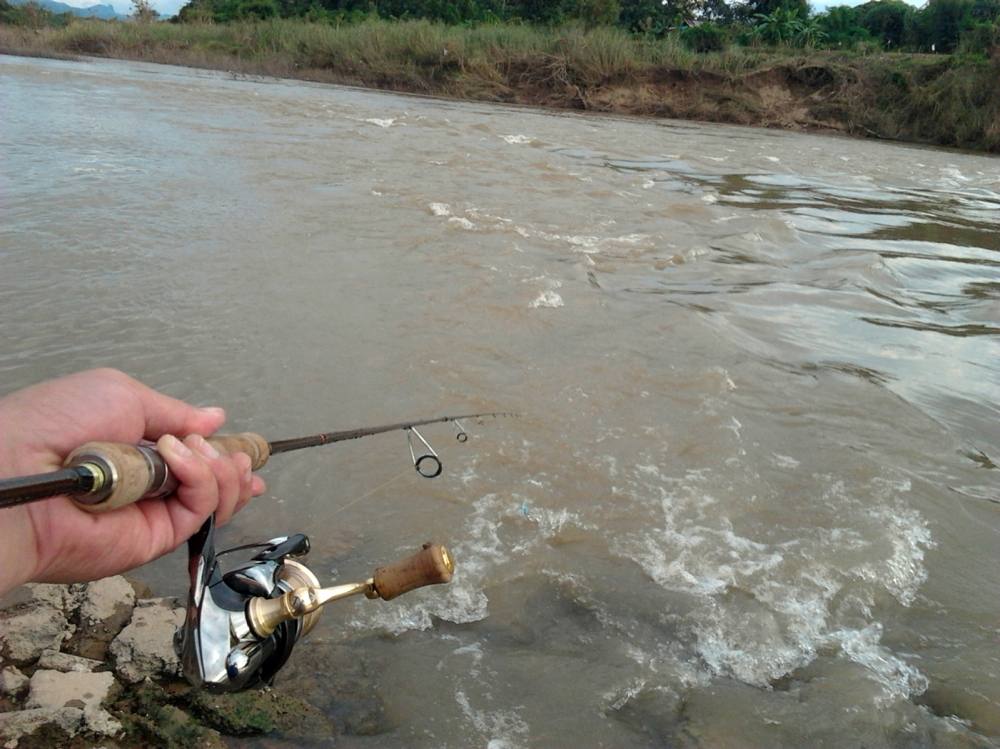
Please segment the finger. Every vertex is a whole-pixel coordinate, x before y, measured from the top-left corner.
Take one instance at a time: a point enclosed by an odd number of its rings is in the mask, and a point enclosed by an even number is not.
[[[249,457],[242,454],[237,454],[234,458],[240,473],[240,490],[239,497],[234,510],[234,514],[243,509],[250,500],[253,495],[253,486],[252,463]]]
[[[165,434],[172,434],[184,436],[192,433],[207,436],[219,429],[225,421],[226,416],[223,409],[216,407],[199,408],[158,392],[135,380],[129,378],[132,391],[139,400],[142,407],[145,422],[144,435],[147,439],[154,440]]]
[[[184,511],[191,513],[202,521],[217,508],[219,501],[219,488],[212,468],[205,459],[193,451],[189,445],[182,442],[172,435],[165,435],[157,441],[157,448],[166,461],[169,468],[179,482],[177,493],[177,501],[169,503]]]
[[[194,434],[187,437],[184,442],[188,447],[202,456],[207,462],[217,483],[218,503],[216,510],[217,521],[220,526],[226,524],[231,517],[240,498],[242,469],[240,461],[250,459],[240,453],[233,456],[222,456],[218,450],[199,435]]]

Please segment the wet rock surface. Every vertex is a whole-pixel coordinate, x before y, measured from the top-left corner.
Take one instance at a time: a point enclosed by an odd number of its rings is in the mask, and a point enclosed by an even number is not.
[[[104,665],[102,661],[85,658],[53,650],[45,650],[40,656],[36,665],[38,669],[46,669],[64,672],[92,672],[100,669]]]
[[[29,681],[27,677],[22,674],[15,666],[10,666],[0,671],[0,694],[9,697],[17,697],[27,689]]]
[[[10,662],[21,665],[33,662],[47,649],[58,649],[71,633],[70,625],[63,611],[47,604],[39,604],[38,606],[20,609],[6,615],[0,623],[0,641],[4,658]]]
[[[67,737],[75,736],[83,724],[83,709],[71,708],[36,708],[4,713],[0,713],[0,735],[6,742],[4,747],[21,746],[19,740],[26,736],[30,736],[45,728],[49,737],[54,729]]]
[[[132,611],[131,620],[111,643],[110,652],[114,658],[117,675],[127,683],[137,683],[149,677],[180,677],[179,659],[174,647],[174,634],[184,621],[185,610],[174,598],[141,600]]]
[[[283,693],[315,704],[332,721],[337,733],[359,736],[375,736],[392,730],[383,703],[378,692],[376,674],[379,670],[378,664],[374,664],[364,657],[359,657],[360,648],[324,642],[309,653],[309,657],[295,653],[276,680],[275,688]]]
[[[131,619],[136,599],[135,591],[130,583],[120,576],[117,576],[87,584],[80,598],[79,613],[80,627],[64,648],[69,653],[96,660],[102,660],[107,657],[108,648],[111,642]]]
[[[38,669],[31,678],[28,697],[25,703],[26,708],[49,708],[72,707],[83,709],[90,707],[99,707],[110,695],[116,684],[113,674],[106,672],[97,673],[81,672],[66,672]]]

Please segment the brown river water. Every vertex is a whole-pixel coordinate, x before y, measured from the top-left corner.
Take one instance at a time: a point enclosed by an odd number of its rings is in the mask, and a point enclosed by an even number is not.
[[[593,116],[443,101],[143,64],[0,59],[0,369],[4,391],[76,369],[112,364],[178,397],[228,408],[231,428],[278,438],[469,410],[517,410],[519,418],[468,425],[473,438],[460,445],[447,424],[423,431],[444,460],[444,474],[431,482],[414,474],[402,433],[277,457],[263,470],[270,489],[221,533],[224,545],[304,530],[313,538],[312,566],[324,582],[356,580],[432,538],[450,544],[459,567],[454,582],[386,603],[355,600],[332,605],[276,683],[335,713],[341,676],[381,709],[372,735],[339,737],[347,747],[992,746],[1000,743],[1000,160],[994,157],[822,136],[680,122]],[[138,572],[159,594],[185,594],[185,560],[182,550]]]

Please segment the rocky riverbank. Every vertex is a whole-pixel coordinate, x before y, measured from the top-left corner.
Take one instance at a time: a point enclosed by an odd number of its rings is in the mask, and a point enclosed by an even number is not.
[[[381,705],[372,693],[344,697],[339,716],[333,719],[310,702],[283,689],[252,690],[236,694],[212,694],[190,688],[181,678],[174,635],[184,619],[184,608],[175,598],[153,598],[148,590],[119,576],[92,583],[75,585],[29,585],[15,591],[0,604],[0,741],[6,749],[61,746],[76,747],[99,745],[108,749],[155,745],[169,747],[226,746],[225,738],[270,735],[291,745],[323,745],[343,733],[370,733],[382,730]],[[336,690],[327,685],[324,701]],[[290,678],[292,687],[304,680]]]

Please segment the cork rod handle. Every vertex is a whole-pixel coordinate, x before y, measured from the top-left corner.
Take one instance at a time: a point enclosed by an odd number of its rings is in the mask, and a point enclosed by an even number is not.
[[[105,442],[91,442],[80,447],[66,458],[65,467],[86,464],[97,466],[104,477],[91,494],[73,498],[78,507],[92,513],[108,512],[144,499],[168,496],[176,490],[177,483],[162,457],[153,446]],[[252,469],[257,470],[265,465],[270,455],[270,444],[262,436],[254,433],[211,436],[207,441],[223,454],[242,452],[250,456]]]

